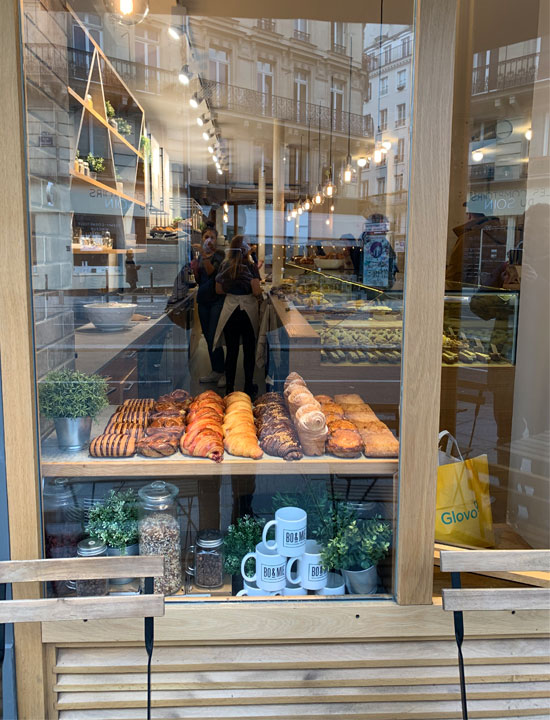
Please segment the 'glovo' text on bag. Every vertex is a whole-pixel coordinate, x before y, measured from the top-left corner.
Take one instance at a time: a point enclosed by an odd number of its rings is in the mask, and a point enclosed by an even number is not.
[[[474,519],[478,518],[478,506],[477,501],[474,501],[474,506],[470,511],[457,512],[456,514],[454,510],[450,512],[445,512],[441,514],[441,521],[446,525],[450,525],[454,523],[459,523],[467,520]]]

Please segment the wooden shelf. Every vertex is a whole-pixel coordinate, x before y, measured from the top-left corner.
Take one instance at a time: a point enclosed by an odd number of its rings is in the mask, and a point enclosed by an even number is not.
[[[143,154],[136,148],[121,134],[103,118],[103,116],[99,113],[77,93],[68,85],[67,89],[70,95],[78,101],[82,106],[86,110],[111,133],[114,137],[125,145],[143,161]]]
[[[386,476],[394,474],[398,466],[398,459],[368,459],[364,457],[353,459],[336,458],[332,456],[306,457],[298,461],[288,461],[265,454],[261,460],[237,457],[225,453],[223,463],[216,463],[208,459],[188,457],[178,452],[172,456],[158,459],[135,456],[131,458],[91,458],[86,450],[75,452],[66,452],[58,449],[55,433],[41,444],[41,468],[43,476],[112,478],[121,477],[142,478],[184,476],[257,475],[319,475],[334,474],[364,476]],[[106,412],[101,413],[92,430],[92,437],[101,433],[115,407],[111,406]]]
[[[77,172],[72,169],[70,171],[70,176],[76,180],[93,186],[140,206],[145,208],[146,204],[145,203],[125,194],[120,192],[113,188],[90,177]]]
[[[147,252],[146,248],[131,247],[124,249],[105,248],[105,247],[94,249],[82,249],[80,245],[73,243],[71,247],[72,247],[73,254],[92,255],[103,254],[113,255],[126,254],[128,250],[132,250],[134,254]]]

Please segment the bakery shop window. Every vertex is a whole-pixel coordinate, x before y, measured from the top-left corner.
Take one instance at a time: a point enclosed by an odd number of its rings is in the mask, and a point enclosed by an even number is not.
[[[148,12],[117,13],[115,2],[107,14],[98,2],[87,0],[77,6],[51,1],[46,9],[24,1],[25,78],[36,368],[40,413],[44,545],[46,557],[76,557],[79,543],[92,539],[110,555],[164,553],[169,571],[155,587],[177,602],[216,596],[225,599],[393,596],[399,439],[402,314],[408,182],[394,192],[363,193],[389,171],[400,148],[400,177],[407,175],[408,120],[377,131],[363,119],[378,116],[379,80],[368,72],[364,57],[380,54],[380,38],[395,48],[413,40],[412,1],[391,22],[349,22],[336,53],[322,22],[308,20],[308,52],[290,73],[284,72],[294,40],[294,20],[184,16],[150,0]],[[269,97],[257,83],[255,41],[262,36],[270,70]],[[327,70],[298,102],[292,78],[312,72],[314,62]],[[109,593],[140,592],[140,578],[124,578],[110,582]],[[212,46],[231,71],[212,74]],[[49,589],[56,596],[76,593],[72,583],[57,583]],[[397,87],[397,69],[385,68],[389,88]],[[372,93],[363,100],[367,79]]]
[[[452,149],[452,166],[462,165],[468,172],[452,174],[449,213],[448,256],[442,350],[441,426],[442,437],[438,483],[436,538],[439,547],[446,545],[508,549],[549,548],[550,489],[549,350],[550,307],[548,261],[549,205],[550,178],[538,168],[548,165],[547,99],[542,88],[548,83],[548,67],[543,61],[549,38],[541,6],[540,19],[536,15],[524,33],[507,21],[498,48],[472,46],[466,38],[457,45],[462,56],[456,67],[456,74],[472,74],[458,79],[465,95],[456,99],[455,131],[459,126],[472,128],[471,137],[457,131]],[[481,39],[491,37],[491,28],[479,5],[474,5],[473,26]]]

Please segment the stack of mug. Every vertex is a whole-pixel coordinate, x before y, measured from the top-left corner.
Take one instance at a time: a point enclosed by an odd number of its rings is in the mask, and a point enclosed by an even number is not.
[[[275,518],[266,524],[263,531],[262,542],[258,543],[254,552],[250,552],[242,559],[241,571],[244,581],[244,589],[237,595],[260,596],[272,596],[276,595],[293,596],[307,595],[309,590],[321,595],[342,595],[346,592],[343,578],[335,573],[327,573],[321,562],[321,546],[315,541],[307,538],[307,514],[303,509],[295,507],[283,507],[276,511]],[[255,559],[255,571],[252,576],[246,575],[245,566],[250,557]],[[271,527],[275,527],[275,541],[266,540]]]

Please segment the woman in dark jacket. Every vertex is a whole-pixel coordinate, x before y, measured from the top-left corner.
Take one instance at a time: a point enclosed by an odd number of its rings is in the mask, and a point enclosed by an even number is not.
[[[223,330],[227,350],[226,365],[227,393],[233,392],[240,344],[243,344],[243,360],[245,379],[244,391],[252,396],[254,392],[253,382],[256,342],[259,324],[258,299],[262,293],[257,265],[249,259],[250,248],[241,235],[237,235],[232,240],[227,259],[223,263],[216,277],[216,291],[220,297],[225,297],[224,304],[214,341],[214,348],[221,340],[221,334]]]
[[[223,297],[216,293],[215,282],[216,275],[224,260],[224,252],[216,249],[217,231],[212,226],[203,231],[199,260],[193,262],[193,271],[198,285],[197,298],[198,313],[203,334],[206,340],[211,364],[211,372],[207,375],[200,377],[200,383],[217,383],[218,387],[225,387],[224,362],[224,352],[222,347],[214,348],[214,338],[223,305]]]

